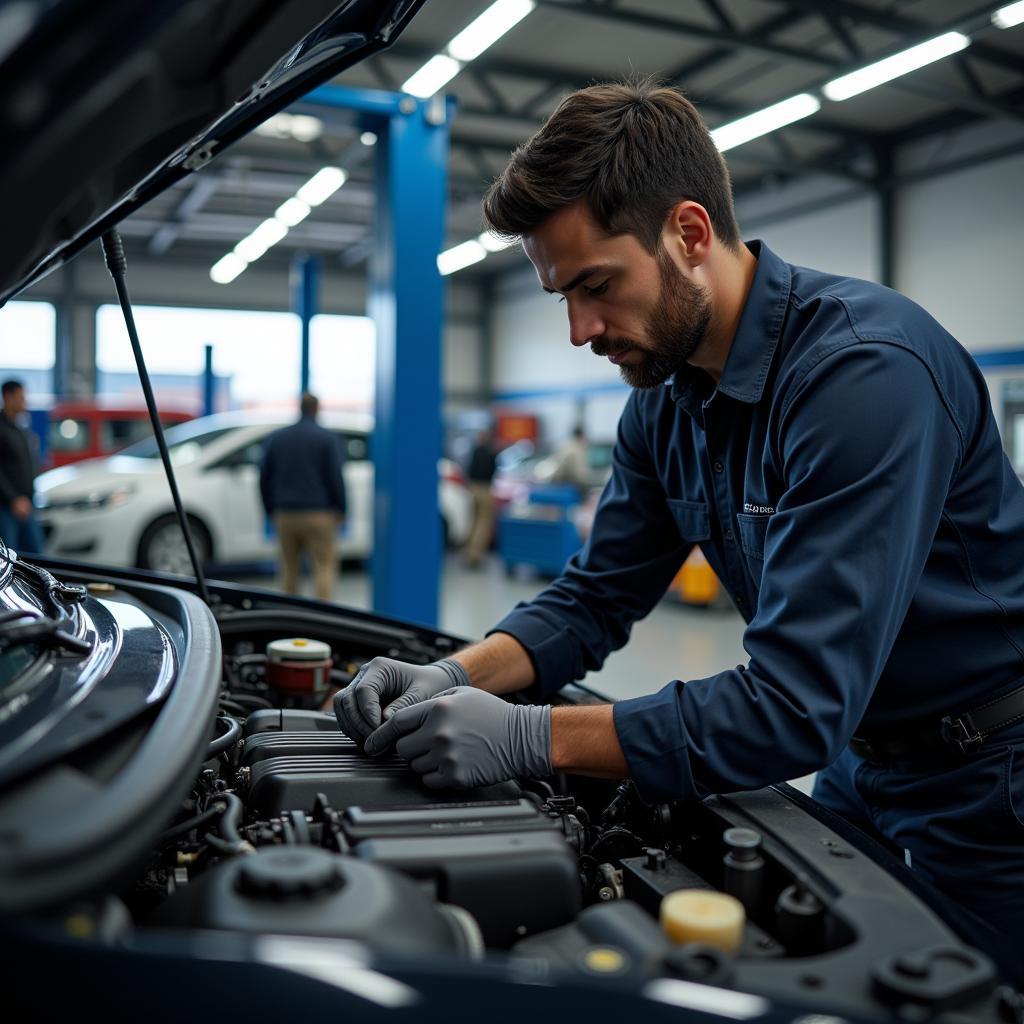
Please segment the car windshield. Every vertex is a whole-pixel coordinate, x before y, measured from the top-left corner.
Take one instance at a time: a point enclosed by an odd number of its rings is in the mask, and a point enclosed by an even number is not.
[[[205,447],[233,429],[229,427],[214,429],[193,423],[185,423],[165,431],[165,439],[173,464],[180,465],[193,461]],[[122,455],[138,458],[159,458],[159,450],[155,437],[152,436],[122,450]]]

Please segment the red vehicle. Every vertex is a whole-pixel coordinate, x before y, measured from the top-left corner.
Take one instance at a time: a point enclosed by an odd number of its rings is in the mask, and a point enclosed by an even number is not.
[[[151,435],[152,431],[147,412],[144,408],[111,407],[99,406],[93,402],[60,402],[49,411],[46,464],[51,468],[88,459],[107,456]],[[192,419],[194,414],[186,411],[161,409],[161,422],[166,427]]]

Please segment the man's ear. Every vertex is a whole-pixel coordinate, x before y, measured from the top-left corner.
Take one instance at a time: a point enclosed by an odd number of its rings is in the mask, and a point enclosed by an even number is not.
[[[696,268],[706,262],[710,255],[714,234],[709,215],[703,206],[693,201],[685,200],[676,204],[669,213],[663,233],[663,241],[667,249],[686,262],[692,268]]]

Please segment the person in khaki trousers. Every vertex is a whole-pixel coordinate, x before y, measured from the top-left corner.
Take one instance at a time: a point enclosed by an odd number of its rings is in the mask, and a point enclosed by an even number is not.
[[[335,584],[338,562],[337,535],[346,513],[346,496],[343,475],[343,457],[340,439],[316,422],[319,406],[318,398],[307,393],[301,397],[299,421],[272,434],[268,441],[261,466],[260,485],[262,500],[267,513],[273,519],[279,540],[281,560],[281,588],[288,593],[298,593],[300,560],[303,551],[308,553],[313,563],[315,596],[329,601]]]
[[[465,548],[465,562],[468,567],[477,567],[489,548],[493,537],[495,520],[495,507],[490,488],[496,467],[496,454],[494,448],[493,436],[489,430],[479,432],[476,444],[472,452],[468,469],[468,477],[473,500],[473,525]]]

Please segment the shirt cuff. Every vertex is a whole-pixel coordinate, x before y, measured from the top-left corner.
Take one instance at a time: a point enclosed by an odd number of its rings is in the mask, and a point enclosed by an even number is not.
[[[671,800],[699,800],[708,794],[699,792],[691,771],[686,734],[680,703],[683,683],[676,680],[654,694],[616,702],[613,706],[613,722],[632,778],[641,797],[649,803]]]
[[[562,687],[583,676],[579,662],[578,645],[570,630],[563,625],[551,622],[533,606],[522,602],[486,634],[506,633],[518,641],[525,649],[533,664],[536,677],[535,683],[525,694],[532,702],[547,700]]]

